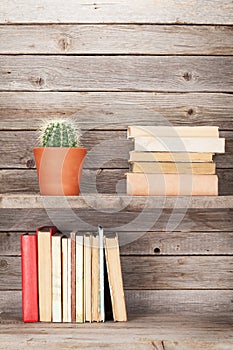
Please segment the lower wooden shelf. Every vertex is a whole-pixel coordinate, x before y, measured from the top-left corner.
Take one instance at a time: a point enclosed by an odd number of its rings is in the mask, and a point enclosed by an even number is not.
[[[123,349],[132,350],[136,349],[143,350],[226,350],[232,350],[233,346],[232,333],[232,324],[224,322],[213,322],[209,319],[203,320],[199,319],[169,318],[164,319],[156,316],[152,318],[144,318],[135,316],[128,323],[117,323],[109,322],[96,324],[49,324],[41,323],[31,324],[13,323],[1,325],[0,330],[0,348],[9,350],[22,349],[36,349],[40,348],[47,349],[91,349],[95,350],[106,349],[113,349],[118,350]]]

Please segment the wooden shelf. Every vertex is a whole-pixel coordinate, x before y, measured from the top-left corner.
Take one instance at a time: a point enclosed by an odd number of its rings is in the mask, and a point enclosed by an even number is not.
[[[11,323],[1,325],[1,331],[0,340],[3,348],[11,350],[18,348],[20,350],[25,349],[25,343],[29,349],[39,348],[42,341],[46,348],[55,349],[60,349],[75,348],[84,349],[89,348],[99,350],[105,348],[118,350],[124,348],[131,350],[136,349],[146,350],[151,349],[167,349],[178,350],[182,349],[205,350],[210,349],[214,350],[221,349],[228,350],[232,349],[233,344],[232,337],[232,325],[230,320],[215,322],[211,319],[207,318],[203,320],[186,318],[175,320],[172,318],[164,320],[160,317],[149,318],[135,317],[127,323],[120,322],[116,323],[111,322],[86,324],[59,324],[37,323],[25,324],[19,323],[15,324]]]
[[[140,210],[146,207],[149,209],[154,208],[163,208],[167,209],[178,208],[203,209],[216,209],[233,208],[233,196],[208,196],[176,197],[164,197],[152,196],[148,197],[140,196],[135,196],[102,194],[90,194],[79,196],[64,197],[60,196],[43,196],[32,194],[28,194],[24,195],[20,194],[4,194],[0,196],[0,209],[40,209],[47,208],[59,209],[69,207],[76,209],[87,209],[107,210],[113,209],[120,210],[126,207],[129,210]]]

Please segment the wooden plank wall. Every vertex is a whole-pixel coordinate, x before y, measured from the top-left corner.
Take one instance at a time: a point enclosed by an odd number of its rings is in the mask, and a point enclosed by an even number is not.
[[[132,143],[126,140],[126,127],[131,124],[158,125],[216,125],[220,127],[221,136],[226,138],[226,153],[215,157],[219,179],[219,191],[221,195],[233,194],[233,141],[232,58],[233,50],[232,39],[233,7],[231,0],[175,0],[153,1],[127,0],[63,1],[42,0],[33,4],[30,0],[2,0],[0,7],[0,177],[1,193],[38,193],[38,188],[32,150],[37,144],[36,129],[42,119],[53,116],[74,117],[80,124],[83,130],[83,143],[89,151],[85,164],[83,187],[83,192],[92,192],[95,180],[98,192],[115,193],[119,181],[124,179],[127,168],[128,151],[132,149]],[[231,209],[213,210],[201,209],[188,211],[175,232],[166,232],[165,222],[171,213],[165,210],[160,223],[156,223],[150,231],[131,244],[121,247],[123,271],[129,314],[153,315],[162,317],[182,315],[232,320],[232,256],[233,214]],[[0,320],[20,319],[21,310],[20,299],[21,281],[19,236],[26,230],[33,231],[37,226],[51,222],[44,210],[27,210],[8,209],[1,210],[0,245]],[[138,213],[123,212],[110,218],[104,213],[96,217],[92,211],[81,214],[83,219],[114,227],[133,219]]]

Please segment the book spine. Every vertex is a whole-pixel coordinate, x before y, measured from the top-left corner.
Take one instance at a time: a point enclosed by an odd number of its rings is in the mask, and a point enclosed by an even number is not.
[[[84,248],[85,252],[84,257],[84,280],[85,300],[85,321],[90,322],[91,322],[92,317],[91,312],[92,312],[91,303],[91,237],[90,235],[86,235],[85,237],[84,235]]]
[[[22,268],[22,318],[23,322],[38,322],[39,318],[38,305],[38,276],[37,253],[37,235],[30,235],[26,234],[21,236],[21,252],[22,260],[21,258]]]
[[[145,151],[174,152],[201,152],[224,153],[225,149],[225,139],[223,138],[220,139],[216,138],[188,138],[182,137],[184,138],[164,137],[144,137],[138,136],[140,137],[135,137],[135,151]]]
[[[68,238],[67,257],[68,255],[67,272],[67,285],[68,303],[68,322],[71,322],[71,305],[72,307],[71,300],[72,291],[71,288],[71,254],[71,238]]]
[[[156,174],[134,173],[127,173],[127,194],[134,196],[148,196],[152,195],[157,196],[190,196],[197,195],[214,196],[218,194],[218,179],[217,175],[202,175],[180,174]]]
[[[39,315],[40,321],[47,322],[51,322],[52,318],[52,251],[51,232],[40,232],[39,230],[38,235],[38,276],[39,298]]]
[[[105,321],[105,312],[104,293],[104,235],[103,228],[100,226],[98,226],[99,242],[99,320],[103,322]]]
[[[68,240],[65,236],[63,239],[62,237],[62,306],[63,322],[68,322],[68,277],[67,265],[68,263]]]
[[[84,265],[83,256],[84,258],[83,249],[83,236],[76,236],[76,322],[80,322],[80,323],[84,322],[84,294],[83,296],[84,290],[84,275],[83,271]]]
[[[62,275],[62,268],[61,264],[62,264],[61,258],[62,260],[61,253],[61,237],[52,236],[52,241],[52,321],[55,322],[62,322],[62,293],[61,295],[62,287],[61,281]]]
[[[76,321],[76,234],[77,233],[73,232],[70,234],[71,238],[71,321],[74,322]]]

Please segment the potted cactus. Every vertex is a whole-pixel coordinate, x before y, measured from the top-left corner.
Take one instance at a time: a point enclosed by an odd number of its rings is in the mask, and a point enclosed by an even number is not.
[[[42,147],[34,148],[34,153],[40,190],[41,195],[61,196],[64,195],[66,196],[79,195],[80,183],[82,172],[82,168],[87,149],[81,147],[80,137],[81,135],[78,126],[70,120],[62,119],[46,121],[39,130],[39,138]]]

